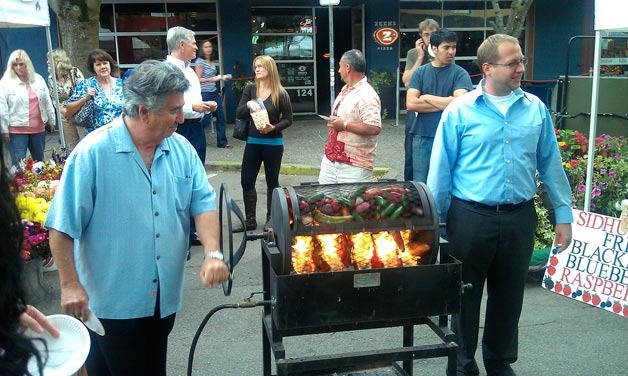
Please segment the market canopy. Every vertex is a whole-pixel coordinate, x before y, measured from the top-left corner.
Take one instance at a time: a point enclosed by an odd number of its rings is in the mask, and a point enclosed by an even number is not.
[[[50,18],[49,13],[48,0],[2,0],[2,6],[0,9],[0,28],[33,27],[45,27],[51,66],[54,66],[54,61],[52,55],[52,46],[50,32]],[[58,96],[57,82],[54,68],[51,72],[54,89],[53,96],[58,121],[57,126],[59,133],[62,147],[65,151],[66,146],[61,118],[60,107]]]
[[[589,149],[584,209],[586,211],[590,211],[593,169],[594,153],[597,124],[598,102],[599,92],[601,37],[602,31],[628,32],[628,1],[624,0],[595,0],[595,18],[594,22],[595,34],[595,48],[592,90],[591,111],[589,135]]]
[[[50,26],[50,21],[48,4],[48,0],[2,0],[2,6],[0,9],[0,28],[17,27]]]

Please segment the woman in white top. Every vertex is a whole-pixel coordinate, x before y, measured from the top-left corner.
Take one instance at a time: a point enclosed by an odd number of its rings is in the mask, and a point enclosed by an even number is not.
[[[40,161],[44,161],[45,133],[47,124],[52,132],[56,123],[53,106],[45,80],[39,74],[35,73],[33,65],[27,53],[23,50],[15,50],[10,55],[7,68],[0,82],[0,123],[2,136],[8,144],[13,165],[18,165],[19,161],[25,158],[28,149],[33,159]]]

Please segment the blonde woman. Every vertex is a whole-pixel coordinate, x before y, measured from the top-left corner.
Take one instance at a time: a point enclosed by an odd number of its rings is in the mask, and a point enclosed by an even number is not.
[[[253,230],[258,228],[255,215],[257,199],[255,184],[262,162],[264,163],[267,189],[267,218],[266,229],[270,218],[272,190],[279,185],[278,179],[283,153],[283,142],[282,131],[290,126],[293,121],[291,102],[288,94],[281,84],[276,63],[271,57],[263,55],[255,58],[253,62],[255,77],[255,83],[246,86],[237,109],[237,118],[242,119],[250,118],[250,109],[256,110],[260,107],[253,99],[262,100],[268,113],[269,123],[263,128],[258,130],[251,119],[248,131],[248,136],[242,161],[241,178],[246,217],[245,230]]]
[[[55,66],[55,73],[57,81],[57,89],[59,102],[61,105],[61,112],[64,117],[66,114],[65,102],[70,98],[74,91],[76,86],[79,82],[83,81],[84,77],[81,71],[76,67],[72,66],[66,52],[62,49],[57,49],[51,52]],[[79,131],[76,125],[71,119],[62,118],[63,132],[67,150],[70,151],[76,146],[80,138]],[[48,84],[50,91],[54,90],[52,75],[48,75]],[[47,61],[49,72],[51,70],[49,57]]]
[[[35,73],[33,65],[27,53],[23,50],[14,50],[9,57],[7,68],[0,82],[0,127],[3,138],[8,142],[12,165],[18,165],[20,161],[26,157],[27,148],[34,160],[44,161],[45,133],[47,124],[53,132],[56,121],[52,102],[45,81],[40,74]]]

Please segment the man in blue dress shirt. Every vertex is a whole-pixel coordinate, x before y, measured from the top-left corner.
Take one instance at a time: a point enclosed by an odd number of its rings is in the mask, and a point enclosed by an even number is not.
[[[194,219],[206,255],[200,269],[200,277],[203,284],[210,286],[228,279],[228,271],[219,251],[218,220],[216,212],[215,192],[208,183],[204,167],[191,144],[175,131],[183,119],[184,93],[190,85],[181,70],[166,62],[148,61],[139,65],[124,83],[124,114],[113,122],[89,134],[74,150],[66,162],[60,185],[56,193],[46,220],[46,227],[50,229],[51,250],[58,265],[61,289],[61,307],[69,314],[84,318],[92,314],[101,319],[106,334],[103,338],[90,331],[91,347],[86,364],[89,375],[166,375],[167,338],[174,324],[176,312],[180,309],[191,215]]]
[[[556,213],[555,230],[559,251],[565,250],[571,241],[571,191],[562,165],[558,146],[549,112],[538,98],[521,90],[520,85],[526,62],[516,38],[497,33],[484,41],[478,50],[477,56],[484,78],[475,90],[454,100],[443,113],[435,138],[427,184],[433,192],[440,215],[446,215],[447,235],[453,255],[462,261],[462,278],[467,283],[472,283],[473,288],[463,294],[461,312],[451,318],[458,346],[457,370],[448,370],[448,374],[479,375],[478,366],[474,358],[477,346],[481,299],[486,281],[488,295],[482,343],[483,360],[488,375],[515,375],[510,365],[517,360],[518,336],[518,323],[522,307],[525,281],[532,252],[537,219],[532,197],[537,193],[536,173],[547,188]]]

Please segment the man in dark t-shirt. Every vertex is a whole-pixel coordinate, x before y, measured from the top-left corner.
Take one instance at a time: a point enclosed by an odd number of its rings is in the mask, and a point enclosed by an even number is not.
[[[446,29],[442,29],[432,34],[430,40],[432,50],[435,56],[432,62],[418,68],[412,75],[406,97],[406,106],[409,111],[416,111],[416,118],[409,132],[412,137],[412,154],[413,176],[414,181],[426,182],[429,168],[429,164],[433,141],[442,112],[453,99],[473,89],[469,74],[462,68],[453,63],[456,51],[457,37],[455,33]]]

